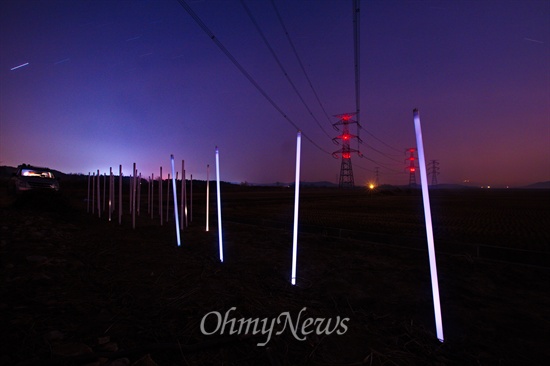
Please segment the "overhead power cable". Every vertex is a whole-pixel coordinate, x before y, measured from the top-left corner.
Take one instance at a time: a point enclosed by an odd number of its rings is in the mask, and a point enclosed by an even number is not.
[[[305,138],[321,151],[330,155],[332,155],[330,152],[324,149],[317,144],[300,129],[273,100],[244,68],[218,39],[208,27],[198,16],[186,2],[185,0],[177,0],[180,4],[188,13],[199,26],[237,68],[274,108],[297,130],[302,132],[302,136]]]
[[[361,141],[360,136],[361,125],[360,122],[360,44],[359,40],[360,32],[359,33],[360,27],[360,9],[359,0],[353,0],[353,4],[354,44],[354,57],[355,79],[355,86],[356,108],[357,133],[358,149],[359,151],[359,145]]]
[[[370,145],[367,145],[367,147],[378,153],[391,160],[398,163],[400,163],[402,162],[398,160],[383,152],[377,149],[376,149]]]
[[[367,130],[365,130],[367,134],[368,134],[375,139],[386,146],[398,152],[400,152],[400,155],[397,156],[400,156],[402,155],[402,149],[398,149],[388,144],[383,141]]]
[[[300,100],[311,116],[324,133],[326,134],[328,138],[332,140],[332,138],[326,131],[322,126],[313,113],[294,84],[286,70],[282,64],[276,53],[272,47],[249,9],[243,0],[240,1],[247,14],[251,20],[276,62],[283,73],[285,77],[293,89],[298,96]]]
[[[321,101],[306,71],[302,61],[291,38],[289,33],[277,8],[275,4],[274,0],[270,0],[275,11],[277,17],[283,29],[295,56],[296,56],[301,69],[304,74],[313,93],[317,101],[328,121],[332,126],[332,122]]]

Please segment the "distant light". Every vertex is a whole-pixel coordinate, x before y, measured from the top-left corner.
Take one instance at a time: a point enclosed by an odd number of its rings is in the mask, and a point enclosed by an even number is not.
[[[22,64],[18,66],[11,68],[10,71],[12,71],[25,66],[29,65],[28,61],[27,63]]]
[[[415,172],[416,169],[414,168],[410,168],[410,172]]]
[[[486,187],[489,189],[492,187],[489,185]]]
[[[372,183],[369,184],[369,189],[373,190],[375,187],[376,186]]]

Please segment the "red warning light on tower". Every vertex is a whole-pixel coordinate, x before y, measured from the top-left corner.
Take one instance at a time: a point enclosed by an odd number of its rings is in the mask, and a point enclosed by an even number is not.
[[[415,156],[416,148],[409,148],[405,150],[405,153],[409,153],[410,154],[408,158],[406,158],[406,161],[409,161],[409,165],[408,165],[407,169],[409,173],[409,186],[412,187],[416,186],[416,173],[415,175],[416,169],[415,160],[417,159]]]
[[[337,159],[340,155],[342,159],[340,174],[340,180],[339,185],[341,188],[346,187],[354,187],[354,181],[351,160],[352,153],[357,153],[360,157],[361,155],[360,151],[350,147],[350,143],[352,139],[357,139],[358,142],[361,142],[360,138],[356,135],[350,133],[349,128],[349,124],[356,124],[360,127],[356,120],[351,119],[356,113],[346,113],[344,114],[336,115],[340,120],[332,125],[338,130],[340,125],[343,133],[333,139],[334,142],[342,145],[341,149],[334,152],[333,155]]]

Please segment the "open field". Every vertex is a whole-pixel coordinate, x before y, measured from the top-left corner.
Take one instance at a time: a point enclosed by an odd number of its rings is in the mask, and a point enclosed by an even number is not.
[[[63,364],[170,365],[202,364],[260,365],[546,365],[550,356],[548,330],[550,326],[550,263],[546,262],[550,251],[550,193],[546,191],[437,191],[432,194],[435,238],[438,249],[438,268],[445,337],[445,343],[436,341],[421,197],[418,193],[395,190],[382,192],[344,191],[311,188],[302,190],[297,286],[290,286],[291,233],[293,189],[222,186],[225,263],[219,263],[215,207],[215,189],[211,189],[211,232],[204,232],[204,182],[194,182],[194,220],[183,233],[183,247],[176,248],[173,220],[160,226],[157,212],[151,221],[144,198],[135,231],[132,227],[125,196],[123,225],[86,213],[86,183],[67,181],[63,183],[64,193],[57,197],[22,197],[16,200],[0,192],[1,268],[0,320],[3,335],[0,347],[0,364],[13,365]],[[269,338],[266,334],[202,334],[200,325],[206,314],[216,311],[223,315],[234,306],[230,317],[272,319],[287,311],[295,321],[304,307],[302,318],[325,319],[349,318],[344,334],[309,334],[305,340],[297,340],[287,326],[280,334],[273,333],[267,346],[256,346]],[[527,255],[502,256],[501,250],[535,250],[538,261]],[[215,317],[211,315],[205,324],[213,330]]]

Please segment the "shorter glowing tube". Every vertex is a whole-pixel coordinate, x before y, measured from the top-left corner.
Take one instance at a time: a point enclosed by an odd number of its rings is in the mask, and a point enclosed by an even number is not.
[[[207,170],[206,189],[206,232],[210,231],[209,230],[209,165],[207,165]]]
[[[162,171],[162,167],[160,167],[159,184],[159,207],[160,223],[161,227],[163,224],[163,209],[162,194],[163,178]]]
[[[138,181],[137,182],[137,213],[138,217],[140,215],[141,197],[141,174],[140,172],[138,176],[137,174]]]
[[[437,338],[442,342],[444,341],[443,329],[441,313],[437,269],[433,234],[429,195],[425,159],[419,113],[417,109],[414,109],[413,113],[417,144],[421,181],[422,193],[426,227],[431,278],[433,301],[435,317]]]
[[[101,218],[101,206],[100,181],[100,172],[98,168],[97,173],[97,204],[98,214],[98,218]]]
[[[108,210],[109,213],[108,218],[109,222],[111,221],[112,215],[112,205],[113,195],[112,182],[113,176],[112,167],[110,167],[109,184],[109,191]]]
[[[87,213],[91,212],[90,211],[90,177],[91,175],[89,171],[88,178],[87,195]]]
[[[178,210],[177,197],[176,180],[174,162],[174,157],[175,156],[171,155],[171,159],[172,179],[172,188],[173,192],[174,208],[175,230],[176,229],[177,242],[178,248],[181,244],[180,233],[179,223]]]
[[[136,190],[137,176],[136,171],[137,173],[136,167],[136,163],[133,163],[133,174],[131,182],[132,187],[131,188],[132,193],[131,200],[132,225],[133,229],[135,229],[136,209]]]
[[[154,173],[152,173],[151,178],[151,218],[153,221],[154,217],[154,180]]]
[[[106,177],[106,173],[104,173],[103,178],[104,185],[103,188],[103,211],[105,211],[106,207],[106,193],[107,181],[106,183],[107,178]]]
[[[217,203],[218,225],[219,247],[220,262],[223,262],[223,251],[222,228],[222,223],[221,208],[220,185],[219,161],[219,151],[216,145],[215,155],[216,159],[216,168],[217,190]]]
[[[122,169],[122,165],[119,165],[119,216],[119,225],[121,225],[122,215],[122,186],[123,180]]]
[[[95,172],[93,172],[92,175],[91,179],[92,191],[92,208],[91,212],[93,216],[95,213]]]
[[[182,215],[180,221],[180,229],[183,230],[184,230],[184,207],[185,191],[184,193],[185,185],[185,178],[184,173],[185,169],[184,160],[182,160],[182,176],[181,195],[181,203],[180,201],[181,207],[181,211]]]
[[[300,177],[301,144],[301,132],[298,130],[297,137],[296,160],[295,189],[294,217],[293,239],[292,260],[292,264],[291,285],[296,285],[297,250],[298,224],[299,195]]]
[[[166,198],[167,196],[166,213],[166,221],[168,224],[169,218],[169,211],[170,193],[170,183],[171,179],[170,178],[170,174],[168,174],[167,187],[167,193]],[[172,175],[173,177],[173,174]]]

